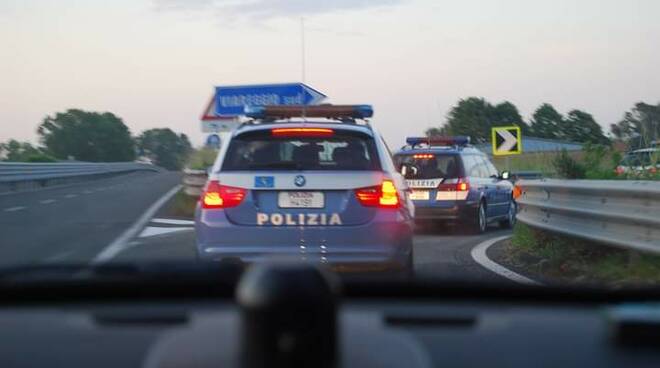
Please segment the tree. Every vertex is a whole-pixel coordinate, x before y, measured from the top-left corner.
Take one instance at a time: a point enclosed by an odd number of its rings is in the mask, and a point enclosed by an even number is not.
[[[12,139],[7,142],[0,144],[0,157],[2,157],[4,161],[25,162],[49,162],[56,161],[52,157],[43,152],[42,148],[35,147],[31,144],[27,142],[22,142]]]
[[[192,148],[188,137],[184,134],[177,134],[168,128],[159,128],[144,131],[137,139],[138,148],[144,155],[153,159],[155,164],[169,170],[180,170]]]
[[[536,137],[551,139],[559,139],[566,138],[566,134],[563,134],[564,126],[564,118],[551,104],[545,103],[538,107],[532,116],[531,129],[531,134]]]
[[[660,138],[660,103],[657,105],[651,105],[643,102],[639,102],[629,111],[625,113],[623,118],[619,123],[611,125],[611,130],[614,136],[628,142],[631,149],[635,149],[648,147],[652,141],[658,141]]]
[[[492,126],[513,125],[519,126],[521,129],[523,134],[529,133],[530,128],[524,121],[517,108],[515,105],[507,101],[506,101],[493,107],[490,113],[491,116],[490,119]]]
[[[528,127],[523,120],[516,107],[510,102],[504,102],[494,106],[482,98],[470,97],[469,98],[460,100],[451,110],[448,115],[446,124],[441,129],[444,133],[454,135],[466,135],[471,137],[473,142],[486,142],[490,141],[491,127],[505,125],[515,125],[520,126],[523,131],[527,131]]]
[[[463,135],[470,136],[473,142],[484,141],[488,139],[491,122],[489,121],[490,113],[493,107],[484,98],[468,97],[470,98],[460,100],[451,110],[448,115],[447,122],[443,128],[448,134],[455,135]]]
[[[433,128],[428,128],[425,132],[425,136],[427,137],[442,136],[443,134],[443,129],[441,128],[431,127]]]
[[[565,120],[566,125],[566,130],[568,134],[568,140],[575,142],[599,144],[609,144],[609,140],[603,133],[602,127],[597,123],[591,114],[576,109],[569,112]]]
[[[48,151],[58,159],[67,159],[71,157],[77,160],[99,162],[130,161],[135,159],[135,145],[128,128],[119,117],[107,112],[103,113],[91,112],[75,109],[70,109],[65,112],[46,117],[38,129],[38,133],[42,142]]]

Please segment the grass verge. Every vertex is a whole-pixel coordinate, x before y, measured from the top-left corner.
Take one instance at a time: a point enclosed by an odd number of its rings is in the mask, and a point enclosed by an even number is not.
[[[167,217],[180,218],[190,219],[194,218],[194,212],[198,197],[195,197],[187,195],[181,190],[171,199],[167,205],[164,210],[163,215]]]
[[[587,284],[606,285],[611,287],[640,286],[655,285],[660,284],[660,256],[649,255],[634,251],[624,250],[591,243],[586,241],[553,234],[544,231],[536,230],[519,223],[515,227],[512,239],[505,246],[501,261],[527,274],[553,283],[568,284]]]

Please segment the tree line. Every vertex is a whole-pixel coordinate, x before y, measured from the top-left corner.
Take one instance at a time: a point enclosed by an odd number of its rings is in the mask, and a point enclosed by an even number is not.
[[[506,125],[515,125],[520,127],[524,135],[543,138],[594,144],[608,144],[612,141],[603,131],[601,126],[592,115],[576,108],[564,115],[559,112],[549,103],[544,103],[535,110],[529,122],[524,121],[515,105],[507,101],[494,105],[482,98],[474,97],[459,100],[447,115],[446,121],[441,127],[426,129],[426,136],[445,135],[463,135],[470,136],[473,142],[490,142],[491,127]],[[654,105],[639,102],[630,111],[626,112],[620,121],[610,126],[611,133],[614,138],[626,141],[631,149],[646,147],[650,145],[652,141],[657,141],[660,136],[660,104]]]
[[[21,142],[12,139],[4,143],[0,143],[0,157],[5,161],[38,162],[49,162],[61,160],[72,160],[92,162],[113,162],[132,161],[140,157],[148,157],[157,165],[170,170],[180,170],[193,147],[185,134],[178,134],[168,128],[149,129],[134,137],[121,118],[109,112],[90,112],[77,109],[70,109],[44,118],[37,130],[40,144],[35,146],[27,142]]]

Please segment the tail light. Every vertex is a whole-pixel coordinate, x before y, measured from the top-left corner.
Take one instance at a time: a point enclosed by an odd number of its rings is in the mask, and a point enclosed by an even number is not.
[[[460,192],[469,191],[470,187],[469,183],[467,179],[468,178],[460,178],[450,183],[443,183],[438,186],[438,190],[441,191],[455,191]]]
[[[395,186],[393,182],[389,180],[384,180],[381,185],[370,187],[357,189],[355,192],[358,200],[363,206],[371,207],[392,208],[398,208],[400,205],[399,197]]]
[[[239,205],[243,200],[246,194],[246,190],[242,188],[233,187],[221,185],[216,179],[208,182],[200,198],[202,207],[206,209],[216,209],[234,207]]]
[[[328,137],[334,135],[334,130],[329,128],[322,128],[305,127],[301,128],[277,128],[271,129],[272,136],[279,137]]]

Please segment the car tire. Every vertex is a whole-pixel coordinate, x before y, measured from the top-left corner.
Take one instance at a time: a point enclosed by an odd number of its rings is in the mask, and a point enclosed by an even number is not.
[[[409,280],[413,279],[415,274],[414,265],[414,254],[411,248],[411,251],[409,255],[406,260],[405,264],[402,270],[401,271],[401,275],[404,279]]]
[[[471,233],[476,234],[482,234],[486,231],[488,223],[486,211],[486,204],[482,201],[479,205],[475,214],[475,217],[470,225],[469,229]]]
[[[501,227],[507,229],[512,229],[516,222],[517,206],[516,202],[512,200],[510,204],[506,219],[499,222],[500,226]]]

